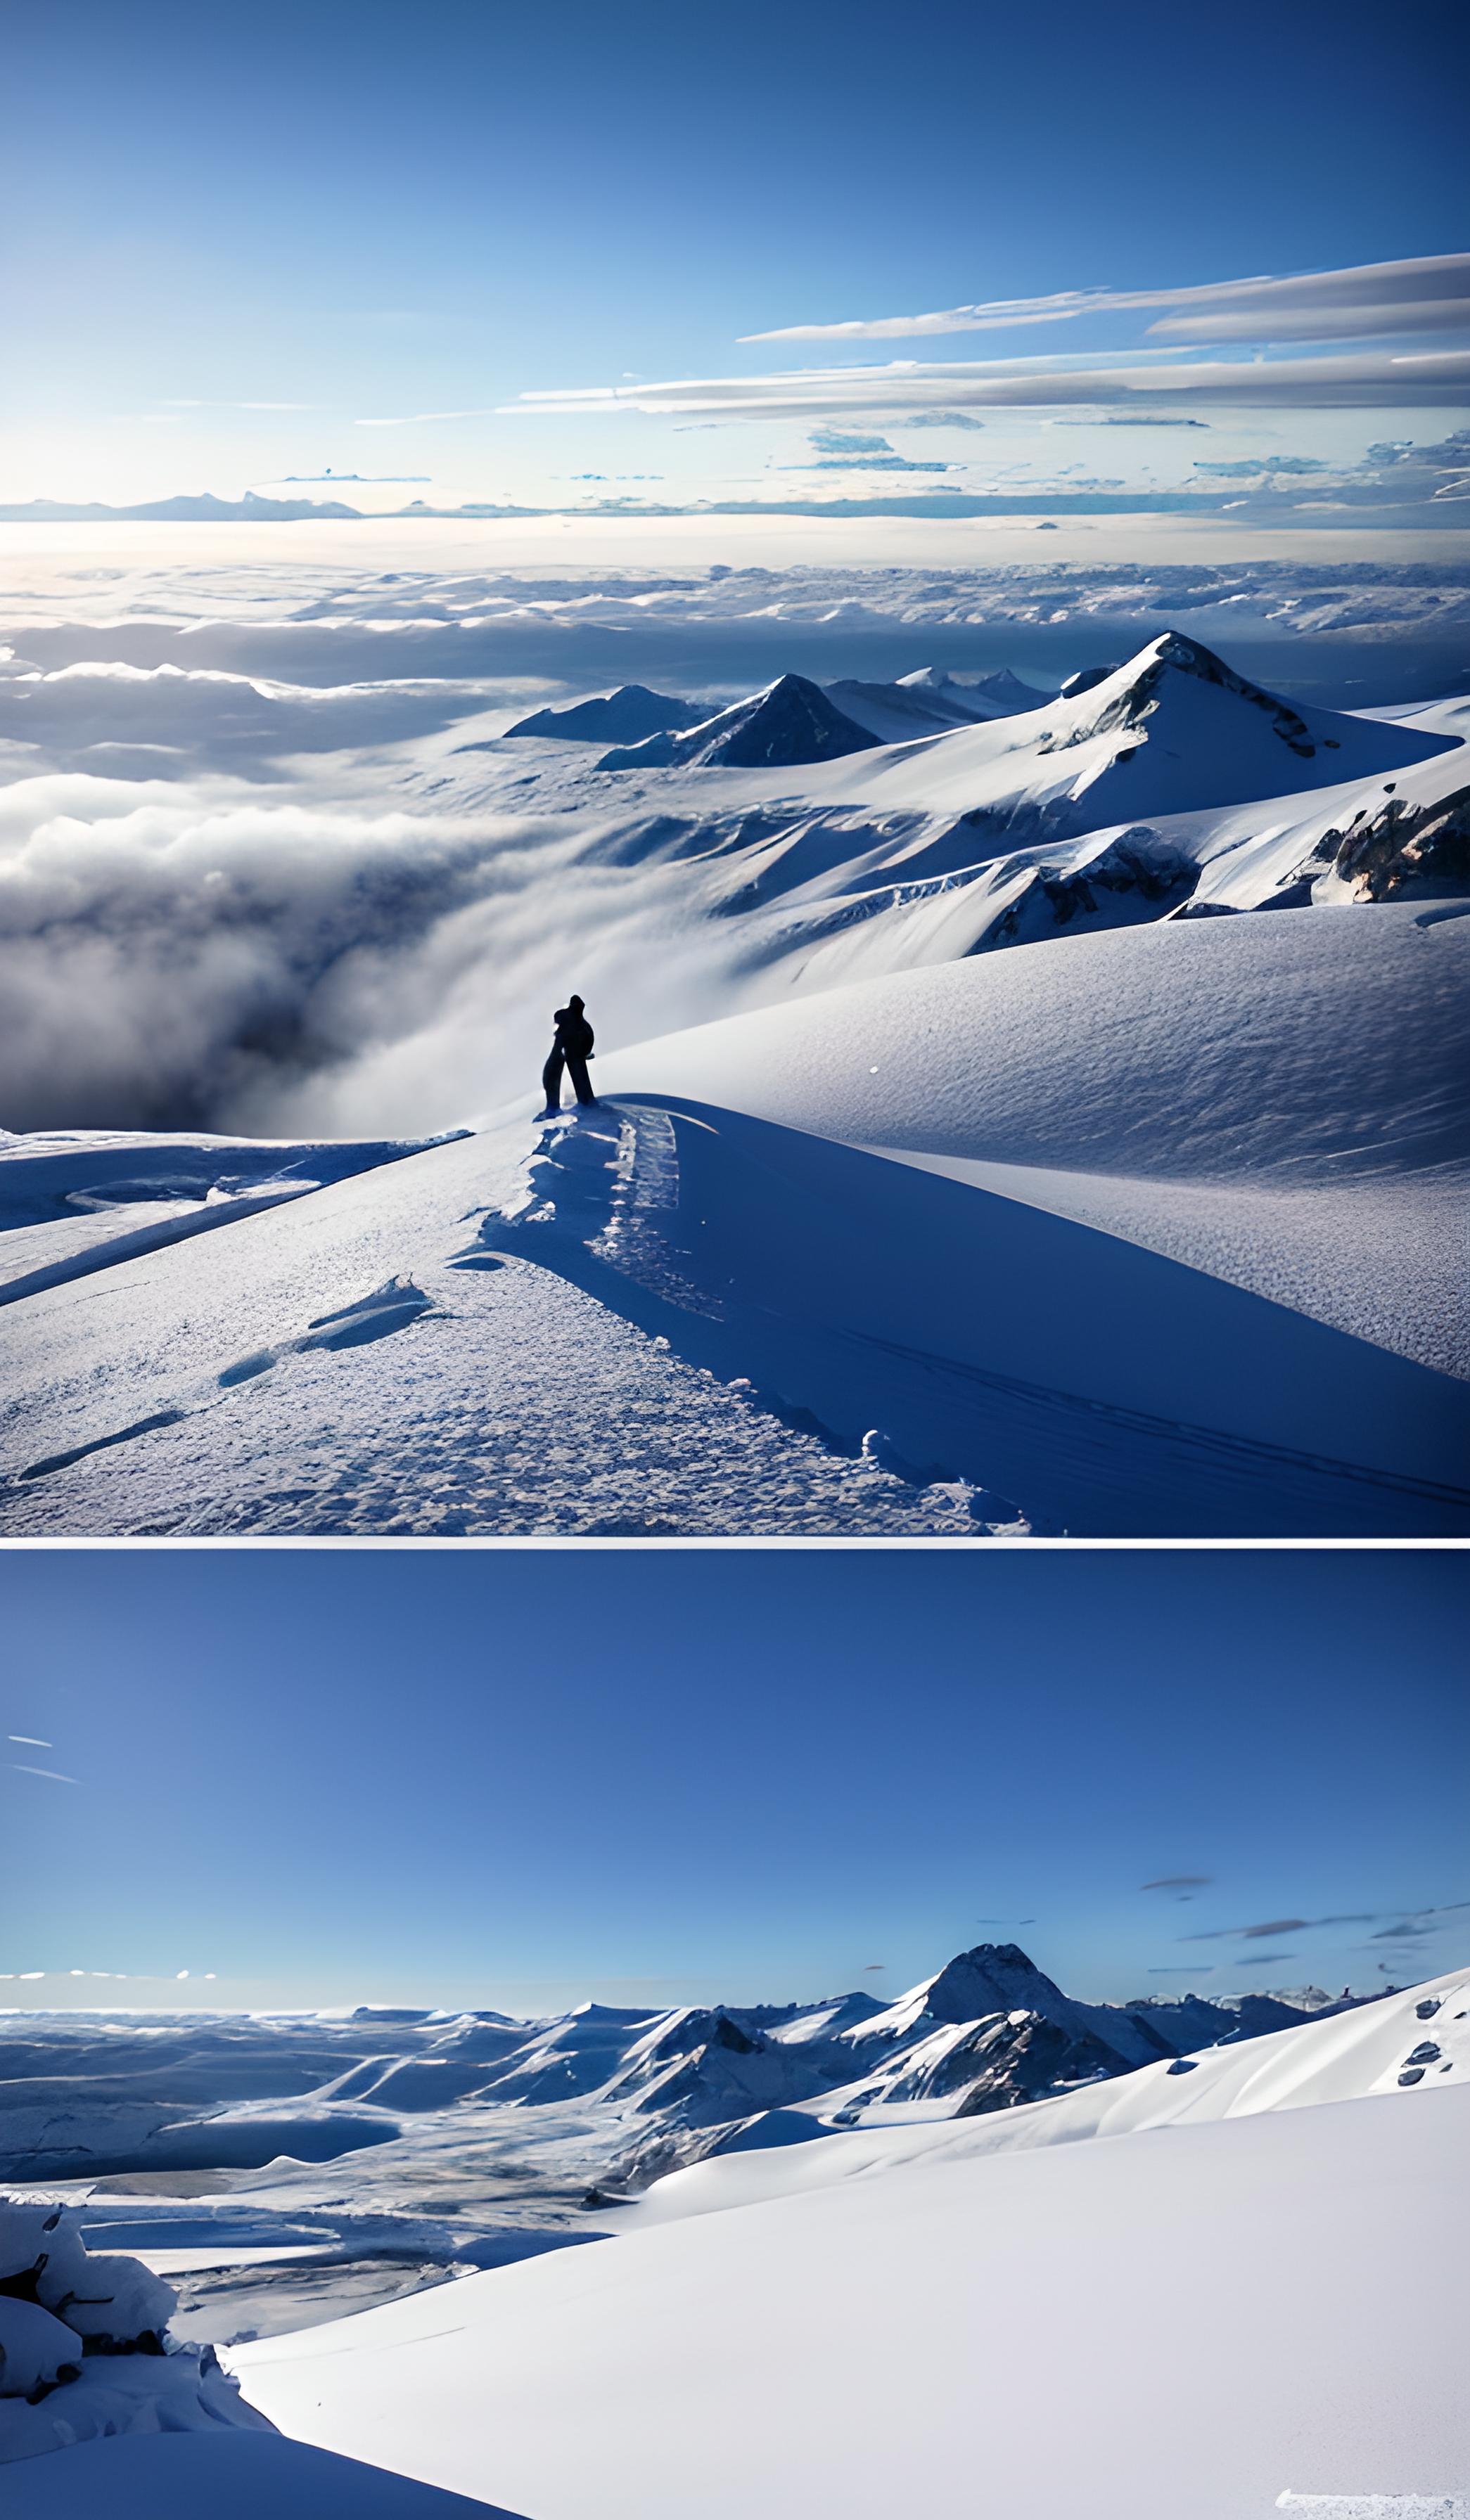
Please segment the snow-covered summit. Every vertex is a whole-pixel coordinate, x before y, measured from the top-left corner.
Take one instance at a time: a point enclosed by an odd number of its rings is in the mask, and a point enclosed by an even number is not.
[[[661,732],[686,730],[709,718],[709,705],[655,692],[640,684],[631,684],[564,708],[545,707],[521,720],[506,730],[506,739],[538,738],[569,742],[633,744]]]
[[[1142,818],[1259,800],[1390,773],[1454,748],[1452,740],[1396,722],[1363,718],[1287,701],[1249,681],[1195,640],[1168,631],[1099,682],[1021,714],[887,748],[871,760],[815,771],[805,785],[812,798],[866,798],[889,805],[1007,813],[1014,823],[1023,804],[1048,815],[1056,831],[1093,831]]]
[[[976,719],[1022,713],[1043,705],[1052,695],[1019,678],[1009,667],[978,676],[956,675],[944,668],[930,666],[914,670],[898,678],[898,688],[932,695],[937,699],[963,705]]]
[[[682,735],[658,734],[605,755],[598,767],[607,771],[671,766],[690,767],[766,768],[825,762],[873,747],[880,740],[841,710],[818,685],[798,674],[786,673],[761,692],[708,718]]]

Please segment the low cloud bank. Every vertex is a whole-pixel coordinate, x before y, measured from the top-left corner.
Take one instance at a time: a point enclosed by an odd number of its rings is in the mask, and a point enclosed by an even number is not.
[[[554,1007],[572,987],[617,1011],[623,1039],[699,1016],[697,963],[669,956],[670,914],[657,883],[632,900],[617,870],[577,869],[574,885],[562,879],[576,840],[566,827],[493,816],[470,828],[401,811],[332,810],[315,801],[266,805],[235,793],[130,788],[73,778],[23,783],[0,802],[0,1124],[15,1130],[64,1126],[195,1128],[289,1135],[302,1125],[329,1134],[449,1125],[535,1087]]]

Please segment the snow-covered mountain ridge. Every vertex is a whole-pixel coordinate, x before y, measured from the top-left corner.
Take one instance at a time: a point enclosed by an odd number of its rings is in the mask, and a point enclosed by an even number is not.
[[[985,1945],[959,1957],[888,2008],[861,1992],[810,2005],[682,2007],[656,2013],[588,2003],[567,2014],[528,2023],[487,2013],[269,2017],[256,2025],[205,2015],[174,2026],[51,2014],[13,2024],[0,2096],[0,2179],[67,2180],[218,2167],[261,2169],[282,2152],[319,2162],[402,2137],[412,2119],[473,2103],[492,2108],[598,2100],[662,2131],[728,2126],[759,2107],[788,2105],[859,2083],[904,2097],[985,2091],[987,2107],[1035,2095],[1034,2072],[1010,2078],[954,2056],[942,2073],[931,2051],[936,2033],[974,2032],[1025,2012],[1065,2036],[1044,2088],[1074,2079],[1072,2049],[1086,2048],[1085,2073],[1117,2074],[1206,2042],[1248,2036],[1308,2018],[1309,2010],[1252,1993],[1221,2003],[1191,1996],[1089,2006],[1070,1999],[1014,1945]]]
[[[584,852],[597,865],[679,867],[688,899],[737,923],[737,967],[766,995],[1098,926],[1215,912],[1413,896],[1453,898],[1470,880],[1457,812],[1470,706],[1452,703],[1393,721],[1298,707],[1253,684],[1196,642],[1171,631],[1085,691],[1006,715],[847,750],[841,761],[792,747],[766,756],[788,765],[779,775],[694,733],[607,757],[604,767],[657,774],[639,791],[640,816],[588,827]],[[710,724],[745,724],[756,702]],[[699,787],[679,779],[680,765],[699,768]],[[894,702],[913,699],[908,684],[891,686]]]

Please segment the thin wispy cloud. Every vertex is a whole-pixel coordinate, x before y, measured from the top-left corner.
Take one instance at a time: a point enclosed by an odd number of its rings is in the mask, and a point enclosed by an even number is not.
[[[1116,423],[1181,425],[1194,416],[1180,405],[1284,411],[1454,403],[1470,393],[1470,253],[1456,253],[1317,273],[1149,290],[1085,289],[918,313],[784,327],[744,337],[746,343],[850,342],[1061,325],[1082,318],[1142,313],[1153,317],[1134,346],[1106,354],[1067,352],[992,359],[799,369],[754,376],[621,382],[613,386],[548,389],[525,394],[505,410],[595,414],[621,408],[681,417],[715,411],[728,418],[866,419],[910,427],[965,425],[977,409],[1039,410],[1089,407]],[[1197,354],[1207,346],[1251,345],[1255,356],[1206,359]]]
[[[1470,254],[1456,253],[1283,277],[1265,276],[1174,289],[1136,291],[1089,289],[1020,299],[985,301],[925,313],[782,327],[741,338],[748,342],[912,338],[1064,322],[1090,315],[1167,309],[1147,331],[1173,340],[1365,340],[1391,334],[1470,330]]]
[[[289,413],[303,413],[320,409],[319,405],[291,401],[259,400],[209,400],[202,398],[164,397],[161,408],[167,412],[192,411],[208,409]]]
[[[1208,1886],[1214,1876],[1189,1874],[1162,1876],[1144,1883],[1141,1887],[1144,1891],[1182,1890]]]
[[[1127,354],[1127,364],[1059,366],[1048,361],[915,362],[674,382],[631,387],[556,388],[528,394],[500,413],[522,418],[532,412],[584,418],[622,411],[680,416],[716,411],[729,418],[811,421],[841,417],[890,420],[923,406],[1029,410],[1130,404],[1285,411],[1458,405],[1470,400],[1470,349],[1447,348],[1419,355],[1367,349],[1327,357],[1149,363],[1141,353]],[[420,416],[466,419],[474,414]]]
[[[51,1741],[35,1736],[10,1734],[6,1737],[13,1744],[50,1749],[55,1746]]]
[[[1358,1923],[1375,1924],[1386,1912],[1401,1921],[1396,1925],[1369,1938],[1376,1941],[1438,1931],[1438,1927],[1423,1920],[1458,1913],[1470,1908],[1470,1900],[1410,1911],[1369,1912],[1306,1918],[1294,1916],[1230,1928],[1214,1929],[1179,1937],[1180,1941],[1195,1942],[1219,1939],[1260,1940],[1324,1927]]]
[[[1221,1939],[1241,1939],[1250,1941],[1279,1937],[1314,1928],[1352,1923],[1371,1923],[1374,1915],[1370,1912],[1359,1914],[1337,1914],[1314,1918],[1291,1917],[1264,1921],[1232,1928],[1215,1929],[1179,1937],[1183,1941],[1193,1942]]]
[[[54,1781],[58,1781],[69,1784],[77,1784],[79,1780],[68,1775],[23,1763],[9,1762],[5,1764],[12,1772],[24,1774]]]
[[[483,407],[476,409],[442,410],[392,416],[359,418],[353,424],[358,427],[392,428],[497,416],[497,407]]]

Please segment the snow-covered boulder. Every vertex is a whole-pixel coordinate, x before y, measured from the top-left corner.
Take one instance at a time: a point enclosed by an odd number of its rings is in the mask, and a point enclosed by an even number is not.
[[[47,2269],[38,2284],[38,2298],[80,2336],[85,2350],[93,2353],[162,2352],[162,2335],[178,2301],[175,2291],[138,2260],[119,2254],[93,2255],[80,2247],[81,2267]]]
[[[34,2301],[0,2296],[0,2398],[28,2399],[79,2374],[82,2347],[75,2332]]]
[[[220,2425],[272,2430],[266,2419],[248,2407],[212,2350],[168,2345],[165,2328],[177,2301],[173,2290],[137,2259],[115,2254],[91,2255],[73,2217],[63,2207],[0,2200],[0,2462],[27,2458],[111,2435],[215,2431]]]

